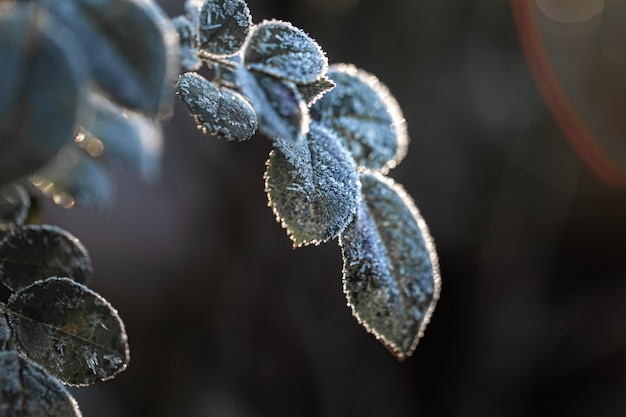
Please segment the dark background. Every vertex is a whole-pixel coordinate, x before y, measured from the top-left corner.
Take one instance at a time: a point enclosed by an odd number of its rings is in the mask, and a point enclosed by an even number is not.
[[[320,43],[332,62],[350,62],[376,75],[392,90],[404,112],[412,140],[407,158],[389,174],[413,196],[436,240],[443,282],[442,295],[426,333],[413,356],[401,364],[355,322],[342,293],[340,251],[335,242],[295,250],[267,206],[262,177],[270,143],[262,136],[240,144],[202,136],[180,103],[166,129],[167,143],[162,181],[151,185],[115,167],[118,201],[107,213],[88,213],[80,209],[64,210],[45,202],[45,221],[65,227],[83,242],[92,255],[96,274],[92,286],[118,309],[128,328],[132,358],[128,370],[112,381],[74,390],[85,417],[116,416],[254,417],[259,416],[626,416],[626,211],[626,191],[600,182],[577,156],[545,105],[521,49],[508,1],[249,0],[255,22],[274,17],[301,27]],[[161,1],[170,16],[183,12],[182,0]],[[607,0],[605,14],[620,2]],[[617,92],[624,76],[612,78]],[[581,121],[598,113],[581,111]],[[611,124],[600,117],[589,122]]]

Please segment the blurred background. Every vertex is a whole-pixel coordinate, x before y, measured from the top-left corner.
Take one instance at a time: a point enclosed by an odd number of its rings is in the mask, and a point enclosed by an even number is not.
[[[132,359],[128,370],[114,380],[74,391],[85,417],[168,416],[202,417],[353,416],[625,416],[626,410],[626,192],[620,166],[625,165],[626,3],[622,0],[517,0],[517,25],[510,2],[502,0],[415,1],[409,0],[249,0],[255,23],[272,17],[292,22],[318,40],[332,62],[349,62],[377,75],[392,91],[402,107],[412,139],[406,159],[389,174],[413,196],[436,240],[443,280],[442,297],[414,356],[400,364],[353,319],[342,292],[340,251],[335,242],[295,250],[267,206],[262,177],[270,143],[262,136],[241,144],[202,136],[180,102],[167,126],[163,176],[157,184],[146,184],[132,174],[114,168],[118,197],[115,206],[105,214],[44,204],[44,221],[65,227],[85,244],[94,260],[95,275],[92,286],[118,309],[128,328]],[[183,0],[160,1],[170,17],[183,13]],[[525,34],[526,55],[517,28]]]

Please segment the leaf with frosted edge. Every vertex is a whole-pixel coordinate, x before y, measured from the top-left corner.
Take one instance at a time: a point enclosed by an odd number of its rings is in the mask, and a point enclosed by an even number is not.
[[[129,361],[129,350],[125,328],[116,310],[102,297],[85,286],[67,278],[52,277],[35,283],[13,294],[6,305],[5,310],[18,347],[23,354],[46,369],[51,374],[67,384],[77,386],[87,385],[97,381],[110,379],[125,369]]]
[[[269,75],[291,81],[298,84],[305,84],[313,82],[326,73],[328,66],[327,58],[318,44],[303,31],[287,22],[275,20],[261,22],[262,23],[254,27],[244,48],[243,64],[249,69]]]
[[[300,93],[305,101],[308,107],[309,107],[318,100],[325,94],[330,91],[335,87],[335,83],[331,79],[326,76],[323,76],[316,80],[311,83],[298,85],[297,88]]]
[[[408,143],[408,134],[405,120],[398,104],[387,88],[374,76],[351,65],[335,64],[326,73],[336,84],[335,88],[326,94],[311,107],[312,118],[332,128],[341,139],[344,145],[354,157],[360,167],[385,173],[399,163],[406,154]]]
[[[39,169],[72,139],[78,110],[81,100],[81,91],[85,82],[84,58],[76,55],[77,40],[38,8],[31,4],[18,3],[9,11],[0,16],[0,54],[2,61],[0,68],[0,143],[0,186],[10,183]]]
[[[41,0],[41,4],[63,25],[69,28],[81,40],[82,48],[76,49],[74,54],[84,54],[88,59],[93,77],[101,89],[122,106],[138,110],[150,115],[166,116],[171,113],[173,104],[172,97],[174,83],[179,71],[178,37],[175,28],[156,2],[140,0]]]
[[[30,183],[38,189],[45,195],[51,198],[53,202],[66,208],[70,208],[76,204],[86,209],[95,210],[103,210],[112,206],[114,195],[114,185],[103,165],[76,146],[69,146],[62,149],[50,163],[29,178]]]
[[[16,184],[10,184],[0,188],[0,230],[9,228],[23,224],[28,216],[29,210],[31,206],[31,201],[27,191],[23,186]]]
[[[319,125],[312,125],[306,140],[298,144],[293,144],[286,142],[277,142],[275,148],[270,154],[265,175],[265,186],[269,202],[277,218],[286,229],[295,247],[310,244],[318,244],[336,237],[351,220],[356,210],[359,190],[356,168],[352,159],[340,145],[332,132]]]
[[[98,93],[92,92],[88,97],[88,104],[93,113],[88,117],[84,117],[82,121],[82,132],[76,137],[77,144],[89,154],[96,157],[101,154],[120,163],[125,167],[139,173],[145,180],[153,180],[158,177],[161,171],[161,162],[164,145],[162,128],[159,122],[146,117],[142,114],[122,108]]]
[[[273,139],[287,141],[294,143],[302,141],[309,129],[310,120],[308,109],[305,102],[294,83],[258,73],[248,71],[242,67],[238,67],[236,76],[238,83],[243,93],[251,102],[257,114],[259,129],[263,134]]]
[[[28,359],[23,357],[16,352],[10,351],[0,352],[0,415],[5,416],[38,417],[81,417],[82,415],[75,400],[61,383],[50,375],[42,368]]]
[[[363,173],[360,177],[363,200],[352,223],[344,230],[340,237],[344,264],[343,271],[344,291],[355,316],[366,329],[374,334],[400,361],[411,355],[423,333],[433,311],[440,292],[440,280],[438,261],[433,242],[425,223],[410,197],[401,186],[378,173]]]
[[[241,94],[228,88],[219,86],[195,73],[185,73],[180,76],[177,85],[179,96],[186,105],[190,113],[194,118],[199,128],[206,135],[218,135],[230,140],[237,140],[241,141],[249,139],[254,133],[257,127],[257,116],[253,107]]]
[[[27,225],[11,230],[0,242],[0,282],[13,291],[17,291],[30,285],[34,282],[52,276],[63,276],[70,277],[76,281],[85,284],[89,282],[93,273],[92,263],[87,251],[78,239],[68,232],[58,227],[50,225]]]
[[[199,48],[208,54],[222,57],[231,56],[237,53],[242,47],[248,36],[252,22],[252,18],[248,7],[245,1],[241,0],[206,0],[201,7],[200,11],[198,31],[199,37]]]
[[[188,70],[196,70],[200,69],[202,62],[198,56],[197,43],[197,34],[195,26],[192,23],[186,16],[178,16],[172,19],[172,23],[178,32],[180,45],[179,49],[181,65]]]

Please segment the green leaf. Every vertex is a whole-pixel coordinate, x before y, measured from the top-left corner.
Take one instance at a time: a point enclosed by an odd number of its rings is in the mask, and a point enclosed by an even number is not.
[[[76,204],[86,209],[95,210],[103,210],[108,208],[112,205],[114,196],[114,186],[108,174],[100,162],[91,157],[76,146],[65,148],[45,167],[29,178],[30,182],[45,195],[51,197],[54,202],[66,208],[70,208]]]
[[[0,352],[0,415],[10,417],[78,417],[82,415],[75,400],[64,386],[48,374],[39,366],[15,352],[11,351]]]
[[[257,116],[253,107],[241,94],[228,88],[219,86],[195,73],[185,73],[180,76],[177,84],[179,96],[186,105],[190,113],[194,118],[200,130],[206,135],[218,135],[230,140],[237,140],[241,141],[249,139],[254,133],[257,127]]]
[[[318,244],[338,236],[352,219],[356,210],[359,190],[356,168],[351,157],[340,145],[332,132],[321,126],[313,124],[306,140],[298,144],[292,144],[288,142],[278,143],[276,148],[270,154],[265,175],[265,186],[269,201],[278,219],[286,229],[295,247],[310,244]]]
[[[88,96],[88,103],[92,114],[82,120],[83,131],[78,135],[76,140],[79,146],[92,156],[97,157],[102,155],[120,163],[125,167],[134,171],[147,180],[152,180],[158,177],[161,171],[161,163],[164,145],[162,129],[160,122],[147,118],[142,114],[122,108],[99,94],[93,93]]]
[[[326,73],[328,66],[328,61],[323,51],[317,43],[304,32],[289,23],[276,20],[262,22],[254,28],[244,49],[244,56],[243,63],[248,69],[300,84],[312,83]]]
[[[234,55],[240,50],[247,38],[252,24],[252,18],[248,7],[245,1],[241,0],[206,0],[203,4],[200,10],[198,34],[199,34],[199,48],[210,56],[226,57]]]
[[[167,115],[171,113],[173,87],[179,68],[178,36],[171,22],[155,2],[142,0],[40,0],[46,9],[73,32],[82,43],[82,47],[75,50],[74,54],[83,54],[88,58],[95,81],[112,99],[122,106],[138,110],[150,115]]]
[[[15,184],[9,184],[0,189],[0,230],[4,230],[16,226],[23,224],[28,216],[29,210],[31,206],[31,201],[27,191],[21,185]]]
[[[257,114],[259,129],[263,134],[275,140],[288,141],[294,143],[302,141],[309,130],[310,119],[308,109],[304,100],[294,83],[258,73],[254,73],[240,67],[237,72],[237,80],[244,94],[251,102]]]
[[[178,16],[171,20],[179,35],[180,58],[182,66],[189,70],[199,70],[203,62],[198,58],[197,41],[197,32],[195,27],[189,19],[185,16]]]
[[[309,107],[318,100],[325,94],[331,90],[335,87],[335,83],[331,79],[326,76],[323,76],[318,79],[310,83],[306,84],[302,84],[297,86],[298,90]]]
[[[326,94],[311,107],[312,118],[319,121],[334,130],[341,139],[343,144],[354,157],[358,165],[367,169],[385,172],[397,165],[405,156],[408,144],[408,134],[405,120],[398,104],[387,88],[374,76],[351,65],[335,64],[329,70],[326,75],[336,83],[335,88]]]
[[[363,173],[360,177],[363,200],[352,223],[344,230],[340,237],[343,257],[344,291],[354,315],[363,326],[374,335],[400,360],[411,355],[424,331],[439,296],[440,288],[440,278],[434,244],[425,223],[410,197],[402,187],[378,173]]]
[[[16,291],[31,285],[33,282],[53,276],[63,276],[70,277],[79,283],[88,283],[93,273],[92,263],[87,251],[77,238],[64,230],[52,225],[27,225],[11,230],[0,242],[0,281],[11,290]]]
[[[129,360],[129,352],[126,333],[122,322],[116,310],[103,298],[83,285],[70,279],[53,277],[33,284],[12,295],[5,309],[18,346],[21,352],[66,384],[77,386],[87,385],[97,381],[110,379],[126,368]]]
[[[0,54],[2,61],[0,68],[0,154],[0,186],[36,171],[51,159],[62,147],[73,139],[78,108],[81,101],[81,91],[85,82],[85,72],[81,56],[74,54],[77,47],[76,39],[61,27],[36,5],[19,3],[10,11],[0,15]]]

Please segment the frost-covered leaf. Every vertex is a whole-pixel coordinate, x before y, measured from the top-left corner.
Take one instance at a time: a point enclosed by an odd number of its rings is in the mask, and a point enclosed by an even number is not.
[[[63,146],[72,140],[76,117],[81,100],[81,91],[85,82],[85,73],[81,56],[76,56],[77,40],[39,9],[31,4],[17,3],[10,11],[0,15],[0,142],[0,186],[9,183],[38,169],[51,159]]]
[[[343,144],[353,155],[359,166],[373,170],[379,170],[384,173],[398,164],[405,156],[408,144],[408,136],[405,120],[398,104],[387,88],[374,76],[351,65],[335,64],[326,73],[336,84],[335,88],[326,94],[311,107],[312,118],[332,128],[342,140]]]
[[[47,165],[29,178],[30,182],[43,193],[56,203],[66,208],[70,208],[75,204],[87,209],[96,210],[103,210],[111,206],[113,202],[114,192],[113,184],[108,174],[102,165],[96,160],[88,155],[76,146],[66,147]]]
[[[313,124],[305,140],[297,144],[280,141],[270,155],[265,176],[265,186],[269,201],[278,219],[286,229],[295,246],[321,243],[338,236],[352,219],[357,207],[359,188],[356,167],[351,157],[341,146],[333,133],[320,125]]]
[[[8,344],[11,338],[11,331],[8,323],[4,314],[0,314],[0,351],[7,350]],[[1,410],[2,405],[0,405]]]
[[[221,56],[230,56],[236,54],[242,47],[250,31],[252,20],[249,9],[245,1],[241,0],[205,0],[200,10],[198,33],[199,33],[199,48],[210,55]]]
[[[192,23],[186,16],[178,16],[171,20],[178,33],[179,37],[179,49],[181,65],[189,70],[197,70],[201,67],[202,63],[198,56],[197,43],[197,34],[195,26]]]
[[[437,258],[433,242],[425,223],[411,199],[402,187],[380,174],[365,173],[360,176],[363,199],[354,220],[341,234],[340,241],[344,262],[344,290],[353,313],[361,324],[378,338],[400,360],[411,355],[424,331],[439,296],[440,288],[440,278]]]
[[[27,191],[23,186],[16,184],[10,184],[0,188],[0,230],[23,224],[28,216],[28,213],[31,205],[31,201]]]
[[[158,177],[161,171],[161,160],[164,146],[161,126],[159,122],[146,117],[142,114],[125,109],[118,106],[101,95],[93,92],[88,98],[88,102],[93,114],[82,119],[83,131],[77,137],[75,142],[89,154],[95,157],[102,155],[119,162],[125,167],[139,173],[145,180],[152,180]]]
[[[206,135],[218,135],[230,140],[247,140],[253,135],[257,127],[257,115],[251,104],[240,94],[233,90],[219,86],[195,73],[185,73],[180,76],[177,84],[178,94],[186,105],[190,113],[194,118],[199,128]]]
[[[305,102],[294,83],[258,73],[254,73],[240,67],[237,73],[237,79],[244,95],[249,98],[257,113],[259,129],[263,134],[273,139],[287,141],[294,143],[301,141],[309,130],[310,119],[308,109]]]
[[[175,28],[155,1],[134,0],[40,0],[46,9],[73,32],[81,40],[82,48],[75,49],[74,54],[83,54],[88,57],[93,76],[100,87],[115,101],[125,107],[136,109],[151,115],[167,115],[171,112],[173,85],[179,70],[178,37]]]
[[[249,69],[280,78],[299,84],[306,84],[315,81],[325,73],[328,67],[328,61],[323,51],[317,43],[300,29],[295,27],[289,23],[275,20],[262,22],[253,29],[247,43],[244,48],[244,65]]]
[[[326,76],[323,76],[316,80],[311,83],[298,85],[297,87],[303,98],[309,107],[315,102],[321,98],[324,94],[328,92],[334,88],[335,84],[331,79]]]
[[[197,28],[199,25],[200,15],[200,11],[203,4],[205,0],[186,0],[184,6],[188,19],[192,22],[193,26]]]
[[[42,281],[38,281],[14,294],[10,298],[5,309],[18,346],[21,352],[66,384],[78,386],[90,384],[97,381],[110,379],[126,368],[129,360],[129,352],[126,333],[122,322],[116,310],[102,297],[85,286],[70,279],[53,277]]]
[[[63,276],[70,277],[81,283],[88,283],[93,273],[92,263],[87,251],[77,238],[64,230],[52,225],[27,225],[11,230],[0,242],[0,282],[13,291],[19,290],[32,284],[33,282],[53,276]]]
[[[0,416],[12,417],[78,417],[82,415],[75,400],[60,382],[46,373],[44,369],[13,351],[0,352]]]

